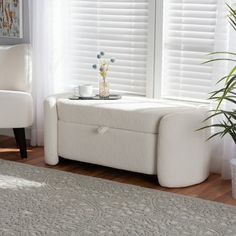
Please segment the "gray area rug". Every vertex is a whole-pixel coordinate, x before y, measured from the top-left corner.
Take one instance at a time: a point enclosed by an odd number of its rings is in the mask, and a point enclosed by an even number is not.
[[[0,160],[0,235],[20,235],[24,236],[33,235],[47,235],[51,236],[58,235],[131,235],[171,235],[175,236],[182,235],[199,235],[203,236],[218,235],[236,235],[236,208],[231,206],[154,190],[147,189],[79,175],[50,169],[42,168]]]

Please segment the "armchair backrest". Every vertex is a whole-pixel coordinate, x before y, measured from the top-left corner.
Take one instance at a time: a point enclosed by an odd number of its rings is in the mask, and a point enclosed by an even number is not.
[[[20,45],[4,46],[0,46],[0,90],[11,90],[18,91],[29,92],[31,88],[31,49],[30,45],[24,44],[18,44]]]

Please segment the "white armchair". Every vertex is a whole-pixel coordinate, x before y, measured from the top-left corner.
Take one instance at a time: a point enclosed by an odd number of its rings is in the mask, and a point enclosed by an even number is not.
[[[21,44],[22,45],[6,46],[0,46],[0,108],[0,128],[13,128],[14,133],[16,141],[20,149],[21,157],[26,159],[27,155],[27,152],[25,134],[25,128],[32,126],[33,116],[33,106],[32,97],[30,93],[31,75],[31,64],[30,47],[29,45]]]

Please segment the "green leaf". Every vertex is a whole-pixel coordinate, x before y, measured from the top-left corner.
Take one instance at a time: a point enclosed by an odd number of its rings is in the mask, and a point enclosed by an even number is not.
[[[222,52],[213,52],[206,54],[209,55],[222,54],[227,54],[231,55],[236,56],[236,53],[230,52],[220,51]]]
[[[236,60],[228,58],[218,58],[216,59],[212,59],[204,62],[201,64],[206,64],[211,62],[220,61],[227,61],[236,62]]]
[[[223,134],[221,133],[223,132],[218,132],[212,135],[208,138],[207,137],[207,141],[208,141],[216,136]]]
[[[234,66],[227,77],[226,82],[227,82],[236,70],[236,66]]]

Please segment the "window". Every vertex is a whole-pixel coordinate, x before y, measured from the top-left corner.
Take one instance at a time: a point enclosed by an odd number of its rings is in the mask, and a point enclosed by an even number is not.
[[[223,0],[106,0],[62,0],[55,2],[58,6],[55,23],[58,27],[56,33],[58,45],[63,44],[63,50],[57,50],[57,56],[60,55],[64,60],[63,67],[65,82],[73,87],[79,84],[90,83],[97,87],[98,79],[98,72],[92,69],[92,65],[96,62],[96,54],[101,51],[105,52],[108,57],[114,57],[118,60],[112,66],[109,76],[112,91],[161,98],[183,100],[202,100],[206,99],[215,81],[213,80],[215,71],[214,64],[201,64],[207,59],[206,54],[215,50],[217,38],[224,40],[227,33],[225,27],[219,29],[219,11],[225,21],[225,6]],[[62,76],[60,69],[56,76]],[[65,83],[60,86],[65,88]],[[219,2],[223,2],[221,8]],[[67,78],[71,78],[70,83]]]
[[[164,98],[183,99],[191,100],[195,99],[200,100],[206,99],[212,88],[213,82],[213,64],[200,64],[207,59],[206,54],[215,50],[218,2],[218,0],[165,0],[164,17],[164,53],[162,95]]]
[[[108,57],[113,57],[117,58],[117,62],[113,65],[109,75],[112,90],[131,94],[146,95],[147,83],[147,78],[152,77],[152,69],[154,53],[154,34],[155,24],[153,23],[154,19],[155,1],[151,0],[123,0],[119,1],[113,0],[68,0],[69,7],[68,20],[69,29],[68,30],[67,45],[65,51],[68,59],[66,62],[67,71],[72,79],[74,85],[85,83],[93,83],[97,86],[97,72],[92,69],[92,64],[96,63],[96,53],[102,51],[106,52]]]

